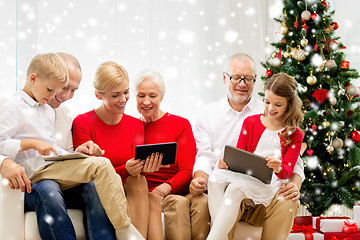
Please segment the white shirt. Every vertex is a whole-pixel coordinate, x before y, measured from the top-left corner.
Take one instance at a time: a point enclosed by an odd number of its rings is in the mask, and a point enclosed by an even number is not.
[[[60,148],[64,149],[69,152],[74,152],[73,140],[72,135],[72,117],[70,116],[70,112],[68,108],[64,105],[60,105],[59,107],[54,109],[55,113],[55,117],[54,134],[57,144]]]
[[[216,166],[218,160],[223,157],[224,147],[227,145],[236,146],[240,133],[244,119],[249,116],[262,113],[264,112],[264,103],[254,98],[253,97],[240,113],[231,108],[227,99],[222,99],[216,102],[211,103],[207,105],[201,110],[198,118],[193,128],[196,144],[197,153],[193,172],[200,170],[209,175]],[[299,158],[294,168],[294,173],[297,173],[304,181],[303,161]]]
[[[25,151],[19,152],[20,148],[21,140],[26,139],[37,139],[48,143],[54,147],[58,152],[60,154],[66,154],[67,152],[57,146],[56,141],[53,135],[55,114],[53,109],[48,104],[41,105],[22,90],[20,90],[15,95],[15,96],[0,107],[0,155],[2,155],[2,159],[10,158],[25,168],[26,174],[30,177],[35,171],[52,162],[44,161],[41,155],[35,149],[30,149]]]

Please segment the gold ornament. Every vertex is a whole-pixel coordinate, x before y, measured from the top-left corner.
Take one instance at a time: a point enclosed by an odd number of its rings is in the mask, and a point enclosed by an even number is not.
[[[280,31],[281,34],[285,35],[288,31],[288,27],[283,23],[280,27],[279,31]]]
[[[304,37],[300,42],[301,46],[304,47],[308,44],[308,40]]]
[[[328,100],[331,106],[335,106],[337,102],[337,99],[334,97],[329,97],[329,99]]]
[[[291,57],[290,53],[286,51],[286,53],[285,51],[283,55],[286,59],[287,58]]]
[[[339,138],[335,138],[332,142],[332,147],[333,145],[334,149],[338,149],[342,148],[343,144],[344,144],[342,140]]]
[[[301,61],[305,60],[306,56],[306,52],[298,46],[297,48],[293,48],[292,50],[293,54],[293,58],[297,59],[295,60]]]
[[[317,82],[317,78],[313,75],[311,75],[307,77],[307,82],[309,85],[313,85]]]
[[[309,20],[311,16],[311,12],[307,10],[303,11],[301,14],[301,18],[305,20],[306,21],[308,21]]]
[[[347,90],[347,94],[352,97],[357,95],[358,93],[358,88],[355,86],[354,85],[350,85]]]
[[[326,121],[325,120],[322,124],[325,128],[330,126],[330,122]]]
[[[335,67],[336,67],[336,62],[333,60],[327,60],[325,64],[325,66],[327,69],[331,69]]]

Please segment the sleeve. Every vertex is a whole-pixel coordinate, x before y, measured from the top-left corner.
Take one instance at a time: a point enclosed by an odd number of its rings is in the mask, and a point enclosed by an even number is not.
[[[298,129],[297,128],[291,137],[291,142],[285,151],[283,155],[281,166],[281,171],[277,174],[276,175],[281,179],[286,179],[290,177],[293,173],[294,168],[297,161],[299,157],[301,146],[303,140],[303,136],[300,130]]]
[[[88,123],[84,116],[80,115],[73,120],[72,129],[73,133],[73,137],[74,149],[75,149],[82,144],[88,141],[92,140],[90,128]]]
[[[248,148],[247,143],[249,143],[249,135],[251,134],[248,134],[250,129],[250,122],[248,118],[246,118],[243,123],[240,133],[238,141],[236,147],[243,150],[248,151]]]
[[[0,155],[2,155],[6,157],[7,158],[15,159],[20,149],[21,141],[21,140],[16,139],[12,139],[12,138],[17,132],[19,128],[20,123],[19,125],[17,118],[17,114],[13,113],[11,106],[6,104],[7,105],[3,105],[0,109],[1,114],[0,115]]]
[[[299,158],[298,156],[298,158],[293,171],[293,174],[298,174],[302,180],[302,183],[305,179],[304,168],[303,161],[300,156]]]
[[[193,170],[193,174],[194,173],[199,170],[205,172],[208,176],[212,172],[216,165],[216,162],[219,160],[216,153],[214,151],[213,144],[209,132],[209,128],[207,124],[206,116],[203,111],[194,125],[194,135],[196,142],[196,158]]]
[[[1,167],[2,163],[5,159],[9,158],[8,157],[1,155],[0,156],[0,169]]]
[[[181,131],[178,137],[177,142],[178,145],[177,150],[178,172],[172,177],[165,182],[172,186],[172,193],[177,193],[190,183],[192,176],[192,172],[194,164],[196,153],[196,145],[194,137],[190,123],[186,119],[186,123],[184,127]]]

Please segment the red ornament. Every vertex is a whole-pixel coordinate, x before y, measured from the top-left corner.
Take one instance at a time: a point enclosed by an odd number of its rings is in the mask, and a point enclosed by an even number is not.
[[[314,131],[316,131],[317,127],[316,125],[312,125],[313,132]]]
[[[269,69],[269,70],[266,71],[266,77],[270,77],[271,76],[273,72]]]
[[[322,1],[322,5],[326,8],[328,8],[328,5],[326,1]]]
[[[308,150],[306,151],[308,156],[312,156],[313,154],[313,150]]]
[[[357,143],[360,142],[360,134],[357,130],[353,130],[355,131],[352,131],[350,135],[352,140],[355,142],[353,143]]]
[[[342,61],[341,64],[341,69],[348,69],[349,67],[349,61]]]
[[[334,30],[337,30],[338,28],[339,27],[337,22],[332,22],[332,26],[334,27]]]
[[[356,223],[351,224],[349,221],[350,220],[346,220],[344,223],[344,225],[342,229],[342,232],[345,233],[356,233],[358,232],[358,228],[356,224]]]
[[[312,21],[313,20],[317,20],[319,17],[320,16],[316,13],[313,13],[311,16]]]
[[[299,25],[297,21],[295,22],[294,23],[294,27],[297,28],[298,28]]]
[[[324,89],[318,89],[312,94],[313,98],[314,96],[317,102],[318,100],[320,103],[324,103],[328,98],[328,92]]]
[[[318,44],[315,44],[314,49],[314,51],[317,51],[318,49]]]

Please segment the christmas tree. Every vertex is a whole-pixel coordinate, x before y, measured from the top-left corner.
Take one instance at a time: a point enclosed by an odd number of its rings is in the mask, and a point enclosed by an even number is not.
[[[281,40],[272,44],[275,50],[267,61],[261,64],[267,69],[266,76],[262,76],[263,82],[274,73],[283,72],[295,77],[299,85],[298,92],[300,97],[303,101],[304,120],[301,127],[304,134],[303,147],[304,151],[303,156],[306,178],[301,189],[301,201],[313,215],[321,215],[334,204],[343,204],[350,208],[360,199],[360,112],[359,88],[351,84],[351,80],[359,77],[358,71],[350,68],[343,52],[346,47],[339,41],[339,37],[334,36],[339,25],[331,19],[335,11],[330,11],[328,2],[323,0],[283,0],[283,15],[274,19],[281,24],[280,29],[282,36]]]

